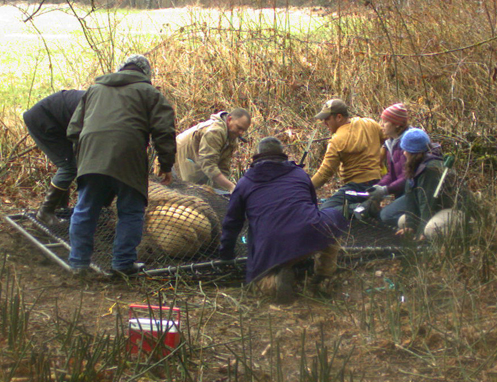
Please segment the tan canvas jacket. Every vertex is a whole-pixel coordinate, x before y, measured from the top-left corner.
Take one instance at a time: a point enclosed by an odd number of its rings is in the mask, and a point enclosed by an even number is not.
[[[317,189],[325,184],[328,180],[338,172],[339,177],[344,184],[352,182],[361,183],[381,178],[380,167],[380,150],[384,140],[383,133],[380,125],[372,119],[355,117],[351,119],[350,123],[340,127],[332,137],[329,142],[325,156],[317,172],[312,178],[312,182]]]
[[[176,138],[177,144],[176,167],[179,177],[183,180],[199,184],[206,184],[213,185],[212,179],[221,173],[228,177],[230,173],[231,158],[238,145],[236,140],[229,140],[226,122],[228,112],[219,112],[221,113],[211,115],[210,120],[198,124],[179,134]]]

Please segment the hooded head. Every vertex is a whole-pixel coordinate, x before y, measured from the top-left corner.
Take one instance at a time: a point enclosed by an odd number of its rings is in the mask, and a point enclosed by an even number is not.
[[[142,55],[135,54],[128,57],[127,57],[123,63],[119,66],[118,71],[125,70],[129,67],[134,66],[138,68],[140,70],[150,79],[151,79],[152,73],[150,63],[146,57]]]
[[[259,142],[257,150],[257,154],[273,154],[277,155],[279,154],[283,154],[283,146],[280,140],[274,137],[268,137],[264,138]]]

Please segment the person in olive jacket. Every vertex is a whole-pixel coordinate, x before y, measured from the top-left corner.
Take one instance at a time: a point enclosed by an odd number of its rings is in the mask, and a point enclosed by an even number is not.
[[[244,108],[236,108],[229,113],[224,111],[211,115],[210,119],[200,123],[184,131],[177,136],[177,152],[176,169],[180,180],[201,184],[205,184],[232,192],[236,185],[229,180],[231,162],[233,154],[238,149],[238,139],[242,139],[242,135],[249,129],[251,122],[251,115]]]
[[[70,265],[76,273],[81,273],[90,267],[94,236],[99,215],[103,206],[117,196],[118,219],[113,249],[112,270],[126,274],[136,273],[141,269],[136,262],[137,256],[136,249],[141,240],[148,193],[148,166],[147,147],[151,136],[160,164],[160,174],[163,178],[162,183],[168,185],[172,180],[171,169],[174,163],[176,150],[174,110],[161,93],[151,83],[151,69],[149,61],[142,55],[132,55],[126,59],[117,72],[98,77],[95,85],[91,86],[84,95],[73,116],[67,131],[68,138],[76,143],[78,194],[78,201],[71,218],[70,233],[71,250],[69,260]]]

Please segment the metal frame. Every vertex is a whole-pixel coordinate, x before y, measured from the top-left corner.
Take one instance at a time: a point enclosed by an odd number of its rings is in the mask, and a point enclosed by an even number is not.
[[[64,240],[54,234],[45,226],[36,220],[33,213],[25,213],[7,216],[4,218],[16,229],[41,251],[46,257],[68,271],[72,271],[70,265],[51,249],[56,248],[62,248],[67,250],[67,259],[71,249],[70,245]],[[392,260],[397,258],[401,258],[406,256],[403,250],[407,248],[393,246],[383,247],[367,246],[369,247],[342,247],[342,256],[338,258],[339,265],[345,266],[355,265],[379,259],[387,259]],[[143,273],[148,276],[165,275],[171,275],[180,272],[187,272],[196,273],[203,270],[206,271],[212,270],[219,271],[224,268],[231,267],[237,271],[241,271],[246,267],[247,257],[239,257],[232,260],[215,260],[204,262],[187,264],[147,270]],[[31,222],[38,229],[48,236],[46,241],[42,242],[40,237],[35,237],[19,223],[24,220]],[[110,275],[96,264],[91,263],[90,267],[97,272],[106,275]]]
[[[46,227],[37,220],[29,213],[25,212],[26,213],[5,216],[5,220],[16,229],[42,252],[47,258],[60,266],[67,271],[71,271],[70,265],[65,261],[61,259],[59,255],[52,251],[52,248],[62,248],[67,250],[67,258],[69,257],[69,253],[71,249],[70,245],[65,241],[55,235]],[[40,239],[34,236],[26,230],[23,226],[17,223],[23,219],[28,220],[55,242],[41,242]],[[92,262],[89,267],[99,273],[107,275],[109,274]]]

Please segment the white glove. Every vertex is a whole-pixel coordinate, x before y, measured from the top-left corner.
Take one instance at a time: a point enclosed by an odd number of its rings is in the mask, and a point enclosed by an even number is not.
[[[369,193],[370,198],[378,200],[382,200],[388,193],[388,191],[387,186],[375,185],[366,191]]]

